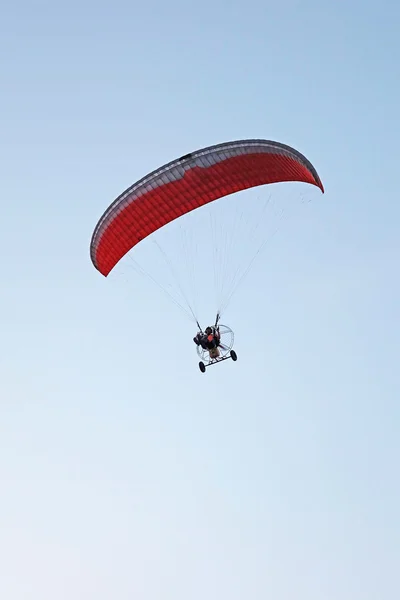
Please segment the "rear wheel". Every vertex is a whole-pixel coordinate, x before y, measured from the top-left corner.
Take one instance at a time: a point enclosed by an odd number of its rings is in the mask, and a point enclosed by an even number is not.
[[[205,364],[203,362],[199,362],[199,367],[201,372],[204,373],[206,369]]]
[[[230,355],[233,361],[237,361],[237,355],[235,351],[233,350],[231,350]]]

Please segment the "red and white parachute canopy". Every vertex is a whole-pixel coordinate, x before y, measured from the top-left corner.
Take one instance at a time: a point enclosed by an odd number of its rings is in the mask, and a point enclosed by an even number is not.
[[[120,260],[139,242],[160,228],[183,215],[219,198],[250,188],[272,183],[296,181],[315,185],[324,192],[323,185],[313,165],[297,150],[278,142],[263,140],[245,140],[225,143],[205,148],[184,156],[169,163],[146,176],[123,192],[108,208],[99,221],[92,236],[90,252],[93,264],[100,273],[107,276]]]

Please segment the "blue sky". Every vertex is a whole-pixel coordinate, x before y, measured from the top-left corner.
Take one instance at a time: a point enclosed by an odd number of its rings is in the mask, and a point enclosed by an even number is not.
[[[103,3],[73,1],[63,4],[16,2],[1,8],[0,166],[3,210],[0,225],[1,282],[0,419],[0,597],[10,600],[98,599],[184,600],[222,599],[374,600],[399,597],[400,532],[399,521],[399,337],[398,230],[399,46],[400,6],[394,2],[235,2]],[[225,314],[236,335],[237,363],[227,362],[202,375],[197,368],[193,326],[159,291],[132,273],[127,286],[117,277],[105,279],[89,263],[89,241],[97,219],[116,195],[147,172],[184,153],[218,142],[253,137],[275,139],[294,146],[313,161],[327,189],[282,227]]]

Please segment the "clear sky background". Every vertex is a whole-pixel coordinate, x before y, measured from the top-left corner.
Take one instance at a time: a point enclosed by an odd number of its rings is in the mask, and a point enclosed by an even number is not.
[[[376,600],[400,598],[399,373],[399,157],[400,5],[396,2],[327,1],[169,2],[16,2],[3,3],[0,14],[0,172],[1,176],[0,279],[0,597],[5,600],[221,600],[338,600]],[[250,137],[272,138],[297,147],[314,163],[327,189],[281,229],[230,306],[225,318],[236,333],[237,364],[229,361],[201,375],[192,339],[196,328],[153,286],[132,274],[128,286],[117,277],[104,279],[89,262],[89,242],[96,221],[116,195],[147,172],[184,153],[218,142]]]

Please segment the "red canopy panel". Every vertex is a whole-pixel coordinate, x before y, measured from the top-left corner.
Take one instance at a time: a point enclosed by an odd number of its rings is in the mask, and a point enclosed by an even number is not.
[[[129,188],[111,204],[96,226],[91,243],[91,258],[94,266],[106,277],[122,257],[144,238],[175,219],[189,212],[221,197],[256,186],[281,182],[297,181],[316,185],[324,192],[322,183],[315,169],[307,159],[294,149],[280,143],[262,140],[249,140],[222,144],[200,150],[172,162],[147,176]]]

